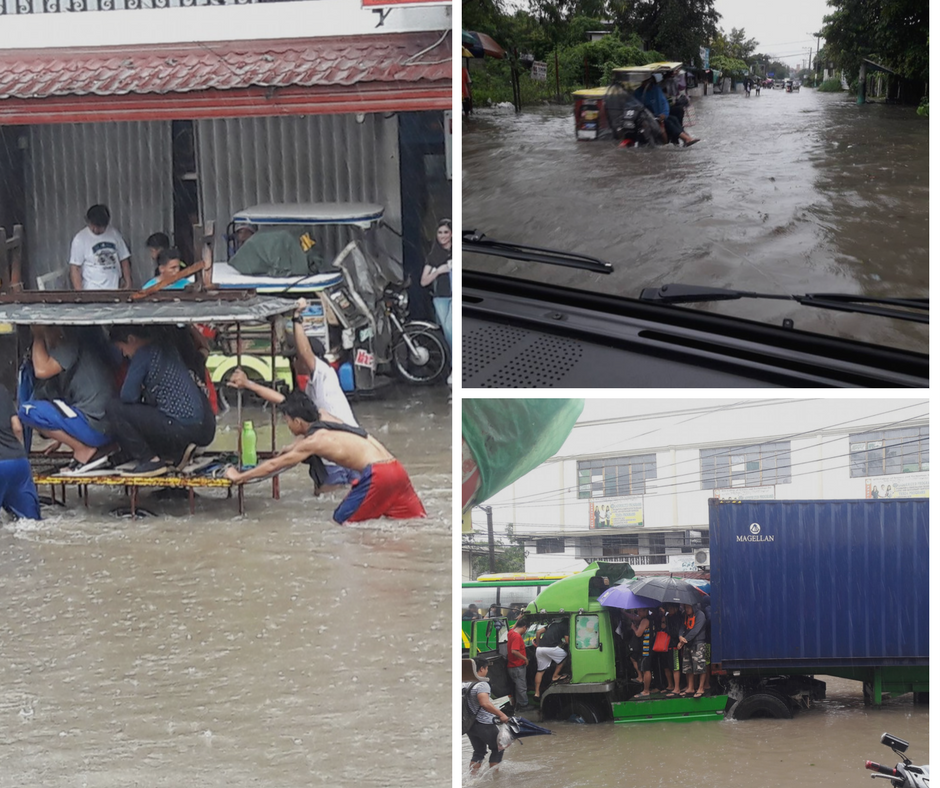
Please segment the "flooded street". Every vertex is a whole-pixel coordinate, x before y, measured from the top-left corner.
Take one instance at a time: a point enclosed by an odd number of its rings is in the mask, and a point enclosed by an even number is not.
[[[927,706],[913,706],[910,693],[887,702],[881,709],[863,706],[861,683],[821,676],[827,683],[827,698],[812,709],[798,712],[792,720],[754,719],[742,722],[727,720],[700,722],[579,725],[565,722],[551,722],[546,724],[556,735],[526,738],[508,748],[498,774],[474,779],[465,774],[462,785],[510,784],[515,788],[539,788],[636,784],[646,786],[706,786],[716,788],[777,788],[822,785],[832,788],[857,788],[871,782],[863,763],[868,759],[892,766],[899,760],[879,739],[885,730],[910,742],[909,756],[915,764],[929,763]],[[462,766],[465,771],[472,750],[463,736]]]
[[[142,493],[140,505],[156,514],[134,522],[109,513],[126,502],[120,493],[93,487],[87,511],[71,489],[67,509],[44,506],[44,522],[6,522],[0,532],[0,585],[5,611],[0,623],[0,717],[3,731],[0,752],[0,787],[29,786],[108,788],[171,786],[437,786],[450,783],[452,737],[448,719],[441,726],[438,711],[450,707],[452,674],[448,640],[451,592],[451,409],[447,388],[392,388],[374,400],[352,404],[361,424],[403,462],[430,516],[421,521],[375,521],[340,527],[330,519],[342,493],[314,499],[305,466],[282,475],[280,501],[271,500],[271,482],[246,486],[246,516],[238,517],[236,502],[211,489],[197,498],[197,514],[190,517],[186,500],[164,500]],[[234,411],[220,417],[216,448],[235,448],[238,424]],[[270,417],[250,408],[243,417],[255,419],[259,449],[270,447]],[[285,426],[278,425],[279,446],[290,440]]]
[[[928,291],[928,123],[909,107],[857,104],[843,94],[822,94],[806,89],[794,94],[772,89],[746,99],[741,93],[693,98],[696,123],[686,130],[702,140],[692,148],[620,149],[610,139],[577,143],[571,106],[529,108],[521,115],[484,109],[463,124],[463,224],[495,238],[593,255],[614,264],[614,273],[608,276],[471,255],[464,258],[467,267],[636,297],[643,288],[678,283],[726,287],[769,293],[837,292],[881,296],[927,297]],[[750,300],[697,306],[726,314],[778,323],[790,316],[799,328],[927,352],[927,326],[798,306],[786,301]]]

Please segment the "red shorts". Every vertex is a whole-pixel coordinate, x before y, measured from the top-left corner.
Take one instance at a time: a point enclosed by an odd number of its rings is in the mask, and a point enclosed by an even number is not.
[[[409,519],[426,517],[425,509],[413,488],[407,473],[396,459],[367,466],[362,472],[360,478],[352,483],[351,490],[334,512],[333,519],[338,523],[355,522],[378,518],[384,516],[395,519]]]

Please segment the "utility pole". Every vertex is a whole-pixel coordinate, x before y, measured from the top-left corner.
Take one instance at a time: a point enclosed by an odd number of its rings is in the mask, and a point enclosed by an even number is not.
[[[811,65],[814,75],[814,87],[818,87],[818,83],[819,81],[817,75],[818,71],[819,41],[822,34],[819,32],[811,34],[807,34],[816,37],[816,64],[813,65],[814,62],[812,58],[812,48],[810,48],[811,61]]]
[[[493,574],[496,570],[495,563],[495,550],[493,524],[492,511],[492,506],[482,506],[481,508],[486,512],[487,520],[488,541],[489,549],[489,572]]]

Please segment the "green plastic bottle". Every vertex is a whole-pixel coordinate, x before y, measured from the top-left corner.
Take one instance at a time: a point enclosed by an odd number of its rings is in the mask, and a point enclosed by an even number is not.
[[[258,461],[257,456],[257,437],[251,420],[247,420],[244,422],[241,439],[241,462],[242,468],[251,468],[256,466]]]

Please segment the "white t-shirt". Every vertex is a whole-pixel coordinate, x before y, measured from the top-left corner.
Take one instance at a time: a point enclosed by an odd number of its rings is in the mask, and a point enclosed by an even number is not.
[[[130,257],[130,253],[120,232],[110,226],[100,235],[96,235],[87,227],[77,233],[72,240],[69,265],[81,267],[82,273],[82,288],[89,290],[118,289],[122,273],[121,268],[121,261]]]
[[[358,423],[355,418],[335,371],[329,364],[321,359],[317,358],[315,368],[310,375],[305,392],[318,409],[322,409],[348,425],[358,427]]]

